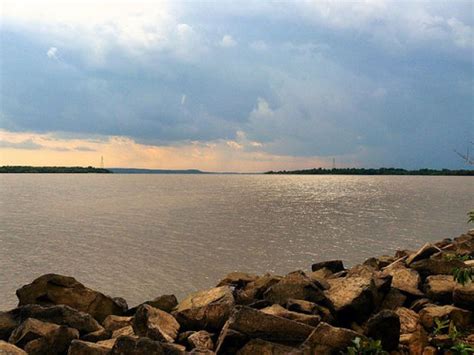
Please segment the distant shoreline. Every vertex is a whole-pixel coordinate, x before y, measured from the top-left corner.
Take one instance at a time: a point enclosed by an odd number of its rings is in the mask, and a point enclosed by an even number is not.
[[[286,170],[280,171],[273,171],[265,172],[265,174],[274,175],[386,175],[394,175],[401,176],[405,175],[414,176],[474,176],[474,170],[454,170],[444,169],[440,170],[430,169],[408,170],[397,168],[382,168],[376,169],[354,168],[325,169],[321,168],[315,168],[313,169],[287,171]]]
[[[0,173],[89,173],[108,174],[113,172],[105,168],[86,167],[69,167],[47,166],[40,167],[28,166],[0,166]]]

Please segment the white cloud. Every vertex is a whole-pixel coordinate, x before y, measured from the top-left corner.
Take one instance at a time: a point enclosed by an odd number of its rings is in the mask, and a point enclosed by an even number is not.
[[[233,47],[237,45],[237,43],[233,38],[232,36],[228,35],[224,35],[221,41],[220,40],[220,45],[223,47],[230,48],[228,47]]]
[[[249,46],[253,49],[257,51],[264,51],[268,49],[268,45],[264,41],[260,40],[259,41],[255,41],[250,43]]]
[[[57,51],[58,51],[56,47],[50,47],[47,52],[46,54],[48,58],[57,60],[58,59],[57,55]]]
[[[270,117],[274,115],[274,111],[270,108],[269,103],[264,99],[259,97],[257,100],[257,106],[250,114],[251,118],[255,118],[257,119],[263,117]]]
[[[181,98],[181,105],[184,105],[186,101],[186,97],[187,98],[186,94],[183,94]]]

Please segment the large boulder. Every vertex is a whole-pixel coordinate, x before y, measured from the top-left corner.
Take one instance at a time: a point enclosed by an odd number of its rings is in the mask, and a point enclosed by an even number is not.
[[[174,342],[179,332],[180,325],[172,315],[161,310],[148,305],[141,305],[138,309],[133,319],[133,330],[138,336],[145,337],[155,340],[167,342]]]
[[[383,309],[394,310],[398,308],[398,307],[402,307],[407,299],[407,296],[404,294],[399,290],[395,288],[391,288],[390,290],[385,296],[380,306],[380,309],[383,310]]]
[[[9,343],[2,340],[0,340],[0,354],[3,355],[27,355],[27,353],[23,350],[22,349],[17,347],[14,345]]]
[[[453,294],[453,301],[456,306],[470,310],[474,312],[474,282],[470,282],[469,284],[464,285],[457,284],[454,289]]]
[[[269,314],[285,318],[299,322],[305,324],[312,326],[318,325],[321,320],[321,317],[317,315],[311,315],[294,312],[292,312],[277,304],[272,305],[272,306],[261,309],[263,313]]]
[[[466,328],[471,322],[472,312],[456,307],[448,305],[444,306],[430,306],[423,308],[419,313],[421,322],[428,330],[435,326],[435,318],[442,319],[449,319],[460,329]]]
[[[375,305],[375,299],[376,289],[374,281],[371,277],[347,276],[342,278],[330,279],[328,281],[332,287],[328,290],[324,292],[333,305],[336,313],[336,317],[338,321],[344,324],[349,324],[351,321],[362,322],[368,318],[370,314],[374,309]]]
[[[411,295],[417,296],[419,297],[424,295],[420,290],[419,287],[421,281],[420,276],[416,271],[405,267],[402,263],[396,263],[385,269],[384,270],[384,274],[391,275],[392,279],[391,287],[395,288]]]
[[[54,274],[46,274],[36,279],[30,284],[24,286],[16,291],[17,296],[19,300],[19,306],[30,304],[38,304],[48,306],[61,304],[69,306],[80,311],[88,313],[101,323],[110,314],[122,315],[126,310],[126,305],[123,304],[123,300],[114,299],[101,293],[88,288],[71,277]]]
[[[225,325],[219,335],[216,346],[215,351],[218,354],[235,354],[240,349],[248,342],[249,338],[248,336],[240,332],[231,329]]]
[[[454,268],[460,268],[465,266],[463,262],[459,260],[453,259],[449,259],[437,254],[427,259],[423,259],[412,263],[410,267],[418,272],[424,278],[425,278],[431,275],[447,275],[451,274]]]
[[[84,341],[80,340],[73,340],[70,345],[68,351],[67,355],[106,355],[110,353],[110,348],[91,342]]]
[[[65,326],[59,326],[58,328],[50,332],[39,338],[33,340],[29,342],[25,345],[24,350],[30,355],[57,355],[64,354],[67,352],[71,342],[79,337],[79,333],[76,329]]]
[[[446,304],[451,303],[453,298],[453,292],[457,284],[454,280],[452,275],[433,275],[427,277],[425,281],[424,289],[427,297],[432,300],[438,302]]]
[[[301,271],[296,271],[287,275],[277,283],[268,288],[264,295],[265,299],[272,303],[276,303],[282,305],[286,304],[289,299],[298,299],[305,300],[317,303],[328,304],[327,298],[321,288],[320,288],[307,276]]]
[[[221,332],[225,332],[227,328],[246,335],[251,338],[260,338],[264,340],[282,343],[288,345],[294,345],[299,344],[305,340],[311,333],[314,329],[314,327],[284,318],[265,313],[255,309],[243,306],[237,306]]]
[[[211,330],[219,330],[227,320],[235,303],[231,288],[227,286],[221,286],[210,290],[202,291],[192,294],[179,303],[173,314],[181,325],[186,330],[199,330],[204,329]]]
[[[101,325],[90,315],[65,305],[58,305],[47,307],[35,304],[26,305],[19,308],[19,316],[20,322],[29,318],[34,318],[42,321],[66,326],[77,329],[82,334],[91,333],[102,329]]]
[[[9,342],[16,345],[20,347],[24,347],[27,343],[38,338],[46,336],[49,333],[59,328],[60,326],[56,324],[41,321],[33,318],[29,318],[20,324],[12,333],[9,339]]]
[[[163,295],[159,296],[154,299],[153,300],[144,302],[143,304],[147,304],[155,308],[161,309],[162,310],[168,313],[171,313],[174,308],[178,305],[178,302],[176,296],[171,294],[172,295]],[[126,313],[124,314],[127,316],[133,316],[138,308],[141,304],[137,306],[129,309],[128,309]]]
[[[366,325],[366,335],[371,338],[378,340],[381,340],[382,346],[384,350],[389,351],[395,350],[398,348],[400,333],[400,320],[398,315],[394,311],[388,310],[384,310],[369,318],[369,319]]]
[[[248,284],[248,283],[256,281],[259,277],[257,275],[241,272],[233,272],[231,273],[230,273],[223,279],[217,284],[217,287],[224,286],[233,286],[238,288],[242,288]]]
[[[357,337],[365,340],[364,336],[352,330],[344,328],[334,327],[322,321],[314,330],[302,345],[303,349],[309,350],[311,354],[319,354],[323,353],[326,354],[337,353],[346,350],[348,346],[352,345],[352,341]]]
[[[296,348],[289,347],[284,345],[271,342],[265,341],[261,339],[253,339],[237,352],[238,355],[254,355],[258,354],[279,355],[289,355],[287,354],[295,355],[304,354]]]

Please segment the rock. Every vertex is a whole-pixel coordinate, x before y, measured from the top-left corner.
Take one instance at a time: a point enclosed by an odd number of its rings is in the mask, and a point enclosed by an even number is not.
[[[249,283],[257,280],[259,276],[255,275],[241,272],[234,272],[230,273],[223,279],[218,283],[217,287],[224,286],[233,286],[238,288],[242,288]]]
[[[400,320],[398,315],[393,311],[388,310],[384,310],[369,318],[366,326],[367,330],[366,335],[369,337],[377,340],[381,340],[382,346],[384,350],[389,351],[395,350],[398,348],[400,333]]]
[[[294,312],[302,313],[311,315],[316,314],[318,314],[318,305],[315,303],[309,301],[293,299],[288,299],[286,306],[287,309]]]
[[[314,330],[301,347],[311,350],[311,354],[330,353],[335,353],[346,350],[348,346],[352,345],[352,341],[357,337],[365,340],[364,336],[346,328],[340,328],[332,326],[322,321]],[[324,351],[318,350],[322,348]]]
[[[117,338],[113,338],[105,340],[101,341],[98,341],[97,344],[107,348],[110,350],[112,349],[116,342]]]
[[[290,311],[277,304],[273,304],[275,305],[262,309],[261,310],[262,312],[273,315],[296,321],[305,324],[315,327],[321,321],[321,317],[316,315],[309,315]]]
[[[95,343],[99,341],[104,340],[111,338],[112,334],[112,332],[107,330],[103,328],[100,329],[100,330],[86,334],[81,337],[81,340],[88,342],[92,342]]]
[[[212,339],[212,334],[211,334],[206,331],[200,331],[196,332],[193,332],[187,339],[188,344],[192,347],[190,348],[204,349],[213,350],[214,346],[214,343]]]
[[[386,267],[395,261],[395,258],[390,256],[384,255],[383,256],[377,257],[372,257],[364,261],[363,265],[367,265],[377,270],[381,270],[382,268]]]
[[[164,355],[165,351],[162,345],[158,341],[154,341],[148,338],[135,338],[127,336],[122,336],[117,338],[113,347],[109,355]]]
[[[23,350],[19,348],[14,345],[9,343],[2,340],[0,340],[0,354],[3,355],[27,355],[27,353]]]
[[[314,284],[314,282],[301,271],[296,271],[287,275],[278,282],[270,287],[264,294],[264,298],[272,303],[277,303],[281,305],[286,304],[289,299],[298,299],[305,300],[317,303],[328,304],[327,298],[322,290]]]
[[[428,330],[435,326],[435,318],[444,319],[450,319],[458,328],[462,329],[466,327],[470,324],[472,315],[471,312],[454,306],[447,305],[445,306],[431,306],[423,308],[419,313],[421,322]]]
[[[18,319],[14,316],[13,312],[0,312],[0,340],[8,340],[8,339],[13,331],[18,325],[19,323]]]
[[[70,355],[106,355],[110,353],[110,348],[97,344],[90,342],[79,340],[73,340],[71,343],[67,354]]]
[[[438,353],[437,349],[435,347],[431,346],[426,346],[423,350],[422,355],[437,355]]]
[[[426,332],[420,323],[420,319],[419,315],[415,312],[409,309],[402,307],[399,308],[394,311],[399,316],[400,322],[400,344],[402,344],[409,348],[410,354],[422,354],[423,349],[428,345],[428,337]]]
[[[432,255],[441,251],[439,248],[429,243],[427,243],[415,253],[411,254],[406,260],[406,264],[409,265],[414,262],[417,261],[428,258]]]
[[[133,320],[133,331],[139,336],[166,342],[174,342],[179,332],[180,325],[172,315],[161,310],[148,305],[143,305],[138,308]]]
[[[128,317],[112,315],[108,315],[105,319],[102,324],[105,329],[110,331],[112,332],[118,329],[131,325],[133,320],[133,317]]]
[[[434,305],[430,299],[426,298],[420,298],[413,301],[413,302],[410,307],[410,309],[416,312],[418,312],[425,307],[432,305]]]
[[[290,354],[294,355],[298,354],[302,354],[298,349],[286,346],[279,344],[266,341],[259,339],[253,339],[237,352],[238,355],[253,355],[257,354],[272,355],[286,355]]]
[[[182,345],[173,343],[160,343],[163,348],[166,355],[184,355],[186,350],[186,347]],[[208,354],[208,350],[201,350],[206,354]],[[200,349],[199,352],[193,352],[196,353],[200,353]],[[196,350],[198,349],[193,349]]]
[[[248,305],[248,307],[254,308],[256,309],[260,309],[268,307],[272,305],[272,303],[267,300],[258,300]]]
[[[246,344],[249,340],[248,336],[244,334],[234,330],[230,329],[226,326],[224,326],[219,336],[217,343],[215,352],[218,354],[234,354]]]
[[[453,259],[454,260],[447,260],[442,257],[436,257],[432,256],[431,258],[427,259],[420,260],[412,263],[410,267],[418,272],[424,278],[425,278],[431,275],[437,275],[441,274],[443,275],[447,275],[451,274],[453,269],[463,267],[464,263],[461,261]]]
[[[415,296],[423,296],[423,293],[419,289],[420,280],[421,281],[419,273],[414,270],[407,268],[400,263],[397,263],[384,270],[384,274],[392,275],[392,280],[391,287],[395,288],[399,290]]]
[[[236,306],[224,328],[228,328],[246,335],[251,338],[259,338],[265,340],[291,345],[299,344],[305,340],[311,333],[314,329],[314,327],[284,318],[264,313],[264,312],[243,306]]]
[[[324,279],[332,277],[334,275],[330,270],[326,268],[323,268],[316,271],[309,273],[308,276],[312,279]]]
[[[446,304],[448,303],[452,303],[453,295],[454,288],[456,287],[456,283],[451,275],[433,275],[427,277],[425,283],[424,290],[428,298],[432,300]]]
[[[57,305],[46,307],[35,304],[29,304],[31,305],[26,305],[19,308],[19,319],[23,321],[29,318],[34,318],[42,321],[66,326],[77,329],[82,334],[90,333],[101,330],[102,326],[90,315],[65,305]]]
[[[265,274],[254,281],[250,282],[242,289],[238,289],[236,293],[236,298],[235,302],[238,304],[248,305],[255,302],[255,301],[263,298],[263,294],[268,288],[277,283],[281,280],[281,277],[268,274]]]
[[[30,355],[58,355],[63,354],[67,352],[71,342],[79,337],[79,333],[77,329],[66,327],[68,326],[60,326],[52,331],[48,333],[42,337],[35,339],[29,342],[25,345],[24,350]]]
[[[336,317],[341,323],[348,324],[354,320],[358,322],[362,322],[368,318],[375,306],[374,295],[376,291],[374,282],[372,278],[353,276],[345,276],[347,277],[327,280],[330,282],[331,288],[324,292],[333,305],[336,312]]]
[[[116,330],[112,332],[111,338],[117,338],[123,335],[135,337],[137,337],[132,326],[130,325]]]
[[[407,298],[402,292],[395,288],[391,288],[390,290],[385,296],[380,307],[380,309],[384,309],[393,310],[397,309],[398,307],[402,307],[405,302]]]
[[[211,330],[219,330],[228,318],[234,305],[234,299],[231,288],[227,286],[223,286],[195,293],[189,296],[181,302],[173,313],[180,324],[186,330],[200,330],[204,329]]]
[[[155,308],[157,308],[168,313],[171,313],[174,308],[179,304],[175,295],[163,295],[158,297],[151,301],[148,301],[145,303]]]
[[[46,336],[49,333],[59,328],[60,326],[56,324],[44,322],[33,318],[29,318],[19,325],[12,333],[9,339],[10,343],[17,345],[20,347],[24,347],[25,344],[35,339]]]
[[[328,260],[330,261],[325,261],[313,264],[311,268],[313,272],[321,269],[325,268],[331,271],[332,273],[336,273],[344,270],[344,268],[342,260]]]
[[[474,282],[470,282],[470,283],[463,286],[459,284],[456,285],[453,292],[453,301],[456,306],[467,309],[474,312]]]
[[[125,306],[122,301],[106,296],[101,293],[88,288],[71,277],[54,274],[46,274],[36,279],[30,284],[24,286],[16,291],[19,302],[19,306],[30,304],[38,304],[48,306],[62,304],[69,306],[80,311],[88,313],[101,323],[109,314],[121,315],[126,311]]]

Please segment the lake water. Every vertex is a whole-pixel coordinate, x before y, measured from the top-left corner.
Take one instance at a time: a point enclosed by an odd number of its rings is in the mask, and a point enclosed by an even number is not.
[[[235,271],[286,273],[298,269],[309,270],[312,263],[333,258],[342,258],[348,266],[360,262],[371,256],[394,253],[397,248],[415,248],[426,242],[459,235],[468,229],[466,212],[474,207],[474,179],[470,177],[348,176],[191,175],[39,175],[3,174],[0,178],[0,310],[14,307],[16,303],[15,290],[44,273],[59,273],[73,276],[86,285],[110,295],[124,297],[130,306],[166,293],[174,293],[179,297],[196,290],[212,286],[228,272]]]

